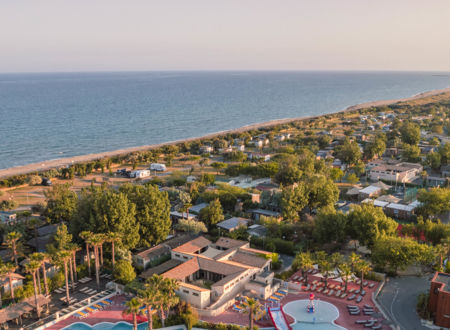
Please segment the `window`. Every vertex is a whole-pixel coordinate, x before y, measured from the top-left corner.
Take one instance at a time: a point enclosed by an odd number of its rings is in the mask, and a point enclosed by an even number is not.
[[[175,254],[176,257],[180,257],[180,255],[179,254]]]
[[[187,256],[183,256],[184,259],[188,259],[188,257]]]
[[[183,290],[184,293],[189,294],[189,291],[187,290]]]
[[[199,294],[194,292],[192,294],[195,296],[199,296]]]

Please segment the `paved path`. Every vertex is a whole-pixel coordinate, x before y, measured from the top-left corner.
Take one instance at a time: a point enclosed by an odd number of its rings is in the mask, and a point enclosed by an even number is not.
[[[377,299],[392,320],[403,330],[429,330],[429,328],[422,326],[418,315],[416,312],[416,304],[418,295],[429,290],[430,282],[430,276],[426,276],[422,277],[409,277],[389,278]]]

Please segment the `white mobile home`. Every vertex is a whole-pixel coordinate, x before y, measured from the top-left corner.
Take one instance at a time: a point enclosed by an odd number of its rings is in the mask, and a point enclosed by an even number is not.
[[[165,164],[156,163],[152,163],[150,166],[150,170],[159,171],[165,171],[167,170]]]

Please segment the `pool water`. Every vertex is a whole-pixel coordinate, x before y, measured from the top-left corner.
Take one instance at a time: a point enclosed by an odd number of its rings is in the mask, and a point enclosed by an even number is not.
[[[64,328],[63,330],[129,330],[133,329],[132,323],[124,322],[111,323],[109,322],[103,322],[92,326],[86,323],[82,322],[78,322],[70,325]],[[138,324],[138,330],[144,330],[148,329],[147,322],[143,322],[145,323]],[[172,329],[175,330],[183,330],[183,328],[178,329]]]
[[[283,308],[285,314],[288,314],[294,318],[296,322],[291,326],[295,330],[305,330],[309,329],[318,330],[347,330],[333,322],[339,317],[339,311],[333,304],[323,301],[317,300],[314,302],[315,306],[315,313],[307,313],[307,307],[309,300],[305,299],[303,300],[297,300],[286,304]],[[274,328],[268,328],[264,330],[274,330]]]

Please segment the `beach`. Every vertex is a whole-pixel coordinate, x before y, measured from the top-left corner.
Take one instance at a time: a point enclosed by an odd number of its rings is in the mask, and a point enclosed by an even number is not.
[[[77,163],[85,162],[103,158],[126,154],[139,151],[144,151],[162,147],[162,146],[175,144],[203,139],[208,139],[231,133],[239,133],[255,129],[289,123],[295,121],[304,120],[326,116],[327,114],[322,115],[280,119],[248,125],[237,128],[213,133],[207,135],[156,144],[140,146],[104,152],[57,159],[34,163],[22,166],[13,167],[0,170],[0,178],[5,178],[13,176],[35,172],[39,172],[51,169],[65,167]],[[430,91],[418,94],[410,97],[398,99],[373,101],[350,106],[343,110],[331,113],[330,114],[349,112],[365,108],[387,106],[399,103],[422,99],[443,94],[450,94],[450,87],[448,88]]]

